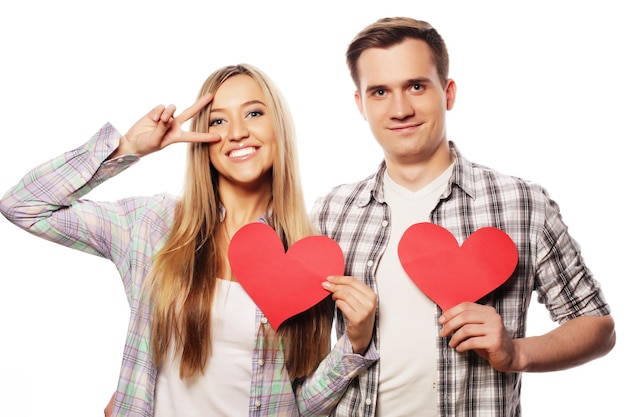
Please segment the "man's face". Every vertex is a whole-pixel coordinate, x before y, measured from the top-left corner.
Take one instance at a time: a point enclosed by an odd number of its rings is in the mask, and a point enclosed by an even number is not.
[[[445,113],[453,107],[456,87],[453,81],[449,80],[445,86],[441,85],[430,49],[423,40],[408,39],[387,49],[374,48],[364,51],[357,63],[361,83],[354,97],[362,115],[369,125],[372,132],[384,151],[387,164],[405,164],[428,163],[432,156],[442,145],[447,147],[445,123]]]

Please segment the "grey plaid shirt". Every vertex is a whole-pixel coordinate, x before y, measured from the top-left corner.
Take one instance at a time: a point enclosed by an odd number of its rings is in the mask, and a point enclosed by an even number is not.
[[[449,142],[456,160],[450,182],[430,216],[430,221],[446,228],[462,243],[473,231],[486,226],[496,227],[506,232],[516,244],[519,255],[518,265],[512,277],[502,286],[482,299],[480,303],[493,306],[500,313],[511,338],[525,337],[527,312],[533,291],[537,292],[538,300],[545,305],[554,321],[562,323],[580,315],[609,315],[610,309],[597,283],[583,261],[579,246],[569,234],[556,204],[542,186],[514,177],[508,176],[464,159],[453,144]],[[376,291],[376,269],[389,240],[390,213],[383,196],[383,175],[385,167],[384,161],[375,174],[358,183],[337,186],[326,196],[317,200],[312,211],[312,218],[320,232],[336,240],[345,252],[346,274],[361,279]],[[441,416],[520,416],[521,373],[499,373],[474,352],[458,353],[447,346],[448,339],[442,337],[438,344],[439,411]],[[375,362],[365,373],[354,379],[336,409],[334,416],[373,416],[376,409],[379,363]],[[337,311],[337,332],[340,337],[346,329],[341,312]],[[379,347],[378,319],[372,343]]]

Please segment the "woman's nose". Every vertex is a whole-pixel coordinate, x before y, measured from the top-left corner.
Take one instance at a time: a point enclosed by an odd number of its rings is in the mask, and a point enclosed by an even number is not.
[[[229,124],[228,135],[228,140],[233,141],[238,141],[247,138],[249,135],[249,131],[244,120],[232,120]]]

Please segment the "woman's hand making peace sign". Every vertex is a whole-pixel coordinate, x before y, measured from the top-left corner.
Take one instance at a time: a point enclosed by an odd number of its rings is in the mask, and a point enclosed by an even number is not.
[[[175,117],[176,106],[172,105],[159,105],[135,123],[126,134],[121,137],[117,150],[111,155],[110,159],[123,155],[133,154],[141,157],[160,150],[173,143],[182,142],[217,142],[222,139],[219,135],[208,133],[190,132],[182,129],[182,125],[206,106],[213,98],[212,94],[206,94],[198,99],[194,104]]]

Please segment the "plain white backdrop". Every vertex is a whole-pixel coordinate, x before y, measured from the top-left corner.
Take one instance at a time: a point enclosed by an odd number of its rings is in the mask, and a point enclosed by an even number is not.
[[[155,105],[174,103],[182,110],[193,102],[204,77],[221,65],[243,62],[252,63],[271,75],[288,99],[297,124],[301,167],[308,204],[333,185],[360,179],[374,171],[383,156],[352,101],[353,86],[344,63],[344,49],[359,29],[383,16],[406,15],[431,22],[447,41],[451,58],[451,76],[459,84],[456,106],[448,115],[448,135],[469,159],[543,184],[558,203],[574,237],[581,243],[586,261],[602,284],[617,323],[618,345],[608,356],[575,369],[547,374],[526,374],[523,379],[523,409],[526,416],[567,415],[573,417],[616,414],[622,407],[625,350],[621,342],[624,319],[623,244],[626,228],[623,213],[623,122],[626,66],[623,49],[626,30],[617,1],[526,1],[520,2],[450,1],[256,2],[245,0],[229,2],[115,0],[98,2],[36,0],[0,3],[0,110],[2,117],[2,149],[0,153],[0,194],[14,184],[31,167],[83,143],[107,120],[123,132]],[[0,416],[99,416],[116,385],[129,311],[120,280],[110,262],[34,238],[0,217],[0,380]],[[175,145],[146,159],[90,194],[91,199],[115,199],[131,195],[181,191],[185,145]],[[543,306],[535,302],[529,316],[529,334],[541,334],[553,327]]]

